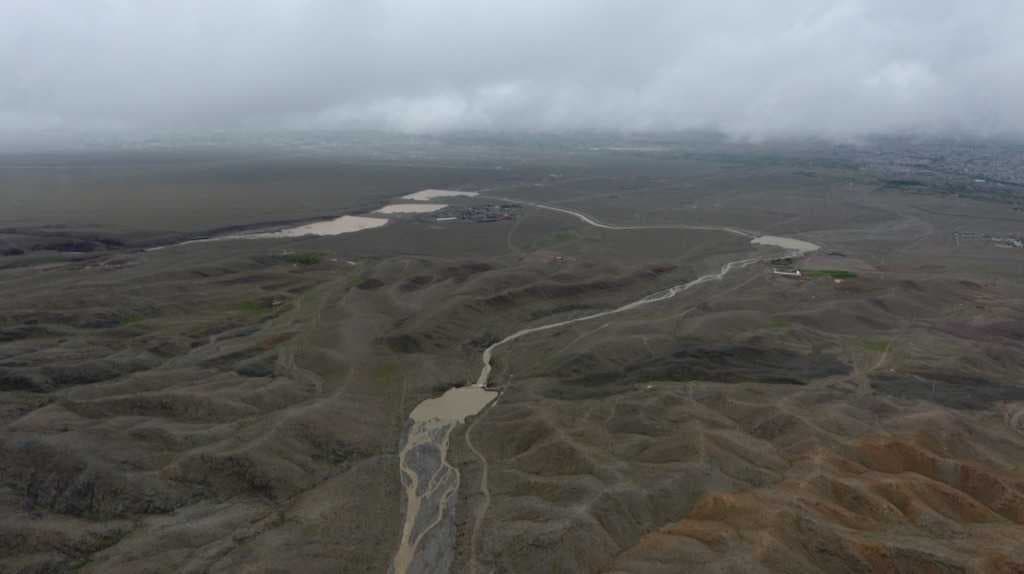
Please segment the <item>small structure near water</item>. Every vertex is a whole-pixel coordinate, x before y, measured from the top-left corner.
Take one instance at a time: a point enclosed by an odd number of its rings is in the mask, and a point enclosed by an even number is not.
[[[787,277],[798,278],[802,277],[802,272],[798,269],[792,269],[773,267],[772,270],[772,274]]]

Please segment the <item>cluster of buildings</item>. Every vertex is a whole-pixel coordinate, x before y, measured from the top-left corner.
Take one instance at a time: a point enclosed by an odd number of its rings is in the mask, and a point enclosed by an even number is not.
[[[440,223],[453,223],[457,222],[476,223],[490,223],[515,219],[516,214],[520,208],[516,205],[510,204],[492,204],[490,205],[460,206],[451,206],[432,214],[431,220]]]
[[[957,231],[952,234],[956,246],[959,247],[961,241],[966,239],[987,241],[998,247],[1011,248],[1024,248],[1024,237],[1012,235],[994,235],[986,233],[974,232],[965,232]]]
[[[775,275],[779,275],[785,277],[800,278],[802,275],[801,271],[796,266],[794,258],[788,257],[784,257],[770,260],[771,271]]]
[[[994,140],[945,138],[924,139],[884,138],[876,141],[876,145],[854,151],[854,155],[872,165],[894,171],[901,170],[906,173],[923,172],[946,175],[951,177],[960,176],[965,182],[979,185],[1000,184],[1011,187],[1024,187],[1024,143]]]

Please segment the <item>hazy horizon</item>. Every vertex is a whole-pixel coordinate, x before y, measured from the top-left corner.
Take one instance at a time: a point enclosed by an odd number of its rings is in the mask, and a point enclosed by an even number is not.
[[[1024,131],[1024,80],[1012,72],[1024,68],[1024,42],[1016,25],[1024,20],[1024,5],[1003,0],[978,3],[857,1],[705,4],[693,2],[473,2],[462,0],[433,5],[397,0],[336,3],[319,0],[295,2],[164,3],[16,1],[0,6],[0,70],[7,79],[0,89],[0,130],[9,146],[20,139],[259,130],[363,130],[420,134],[468,132],[552,133],[575,132],[649,133],[708,130],[743,139],[810,136],[837,139],[892,133],[1020,136]]]

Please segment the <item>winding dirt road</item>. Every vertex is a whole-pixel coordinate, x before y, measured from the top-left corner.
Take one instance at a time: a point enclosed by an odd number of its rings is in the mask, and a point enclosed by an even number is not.
[[[643,225],[617,225],[604,223],[591,216],[578,211],[549,205],[501,197],[493,197],[490,199],[527,206],[540,209],[558,212],[572,216],[594,227],[611,230],[682,230],[715,231],[724,232],[750,238],[758,237],[758,233],[733,227],[692,225],[681,224]]]

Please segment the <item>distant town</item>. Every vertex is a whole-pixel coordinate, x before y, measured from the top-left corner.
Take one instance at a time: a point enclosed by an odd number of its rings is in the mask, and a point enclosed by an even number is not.
[[[495,222],[513,220],[521,207],[513,204],[489,204],[487,205],[461,206],[450,206],[438,211],[428,214],[420,215],[417,219],[423,221],[431,221],[439,223],[491,223]]]

